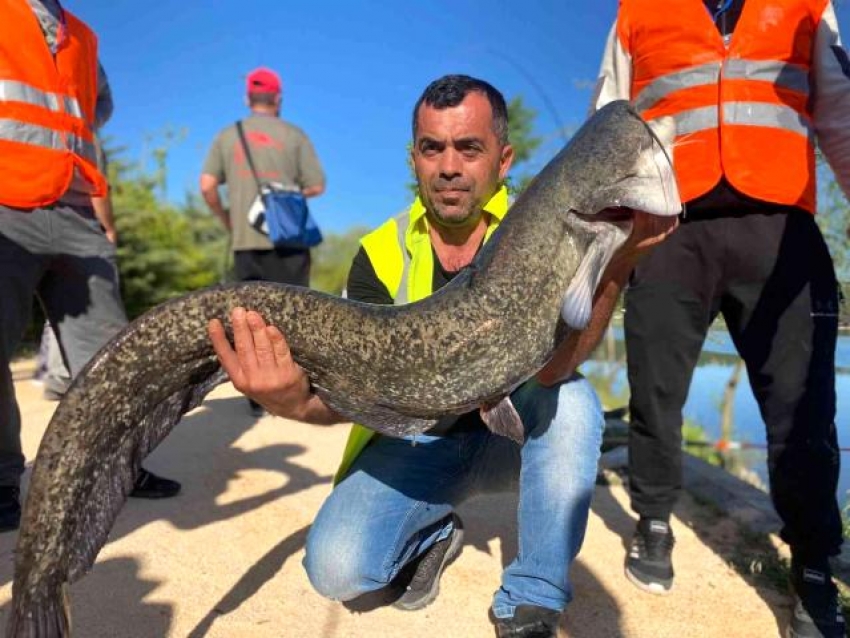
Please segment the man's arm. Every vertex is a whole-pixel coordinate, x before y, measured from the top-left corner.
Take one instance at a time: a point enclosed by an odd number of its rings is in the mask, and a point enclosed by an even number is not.
[[[230,218],[228,213],[223,206],[218,189],[219,185],[219,181],[213,174],[202,173],[200,179],[200,189],[203,198],[209,208],[221,222],[228,232],[232,230]]]
[[[616,21],[609,34],[601,63],[596,86],[591,101],[589,112],[591,114],[610,102],[621,99],[630,100],[632,65],[631,57],[623,46],[618,33],[618,25]]]
[[[538,373],[537,379],[541,384],[549,386],[569,378],[583,361],[588,358],[603,337],[619,297],[635,265],[640,258],[669,235],[678,225],[678,217],[661,217],[636,211],[633,229],[629,238],[617,252],[609,263],[594,296],[593,306],[589,324],[584,330],[571,332],[562,344],[558,347],[549,363]]]
[[[325,188],[324,184],[320,184],[322,185],[313,186],[305,188],[301,191],[303,196],[306,198],[315,197],[321,195],[325,192]]]
[[[106,195],[102,197],[92,197],[91,202],[96,217],[103,227],[108,240],[113,244],[117,244],[117,231],[114,220],[114,215],[111,198],[108,189]]]
[[[97,94],[95,110],[95,119],[94,126],[95,130],[100,129],[110,118],[114,109],[114,105],[111,90],[105,70],[98,60],[97,67]]]
[[[818,144],[834,173],[836,180],[846,197],[850,200],[850,127],[846,124],[850,118],[850,59],[842,44],[837,21],[833,6],[829,2],[819,23],[814,45],[813,56],[812,81],[814,90],[813,99],[813,121],[817,137]]]
[[[312,144],[306,135],[302,135],[301,143],[298,146],[297,154],[298,168],[300,179],[300,183],[303,184],[301,192],[305,198],[317,197],[321,195],[325,192],[326,184],[325,175]]]

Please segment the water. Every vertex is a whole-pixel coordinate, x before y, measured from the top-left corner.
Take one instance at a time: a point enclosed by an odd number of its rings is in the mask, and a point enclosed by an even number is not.
[[[706,341],[700,362],[694,374],[688,398],[683,410],[684,418],[702,427],[709,441],[717,441],[720,436],[720,406],[725,388],[738,357],[727,331],[712,331]],[[766,486],[767,480],[765,453],[762,448],[766,441],[764,425],[743,369],[734,402],[734,439],[759,446],[759,449],[745,452],[743,457],[748,467],[757,473]],[[836,424],[840,447],[850,449],[850,335],[844,334],[839,337],[836,352],[836,385],[837,403]],[[628,391],[624,364],[612,364],[599,359],[585,364],[582,369],[587,375],[607,374],[611,383],[609,391],[625,403]],[[850,498],[850,451],[841,451],[841,470],[837,496],[842,507]],[[613,328],[620,359],[622,356],[622,328]],[[604,348],[600,348],[596,356],[601,358]]]

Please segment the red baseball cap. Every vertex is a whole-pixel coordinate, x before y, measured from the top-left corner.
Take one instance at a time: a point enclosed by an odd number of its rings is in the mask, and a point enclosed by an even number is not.
[[[280,77],[273,71],[267,68],[261,67],[250,72],[247,77],[247,93],[280,93],[282,89],[282,83]]]

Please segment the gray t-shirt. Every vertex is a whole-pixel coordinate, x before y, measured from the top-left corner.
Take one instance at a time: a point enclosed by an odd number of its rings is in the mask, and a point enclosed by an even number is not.
[[[274,116],[258,114],[253,114],[243,120],[243,126],[254,164],[262,183],[277,183],[285,187],[296,187],[301,190],[324,184],[324,174],[310,140],[301,129]],[[248,213],[258,194],[257,186],[246,159],[234,124],[221,131],[214,141],[203,168],[203,173],[214,176],[219,182],[228,184],[229,211],[232,230],[232,249],[237,250],[270,249],[272,245],[268,237],[255,230],[248,222]]]

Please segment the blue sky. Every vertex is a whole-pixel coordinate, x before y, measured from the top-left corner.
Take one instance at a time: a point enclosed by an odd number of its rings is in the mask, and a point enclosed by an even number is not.
[[[244,88],[246,72],[260,65],[276,69],[285,83],[282,117],[301,127],[311,137],[329,180],[326,195],[311,201],[311,209],[324,230],[340,233],[355,225],[374,226],[409,204],[407,156],[412,105],[429,82],[446,73],[466,73],[490,81],[509,98],[519,95],[537,114],[535,133],[547,140],[525,170],[540,168],[564,142],[561,128],[574,129],[585,116],[605,39],[616,12],[617,0],[533,0],[525,3],[496,0],[471,0],[308,2],[253,0],[181,1],[65,0],[64,5],[91,25],[100,36],[100,56],[110,78],[117,109],[104,131],[117,144],[128,146],[128,159],[142,159],[167,128],[184,132],[182,139],[172,144],[169,158],[168,197],[180,202],[188,191],[196,192],[198,176],[213,137],[222,127],[245,115]],[[836,8],[845,42],[850,36],[850,9],[845,1]]]

